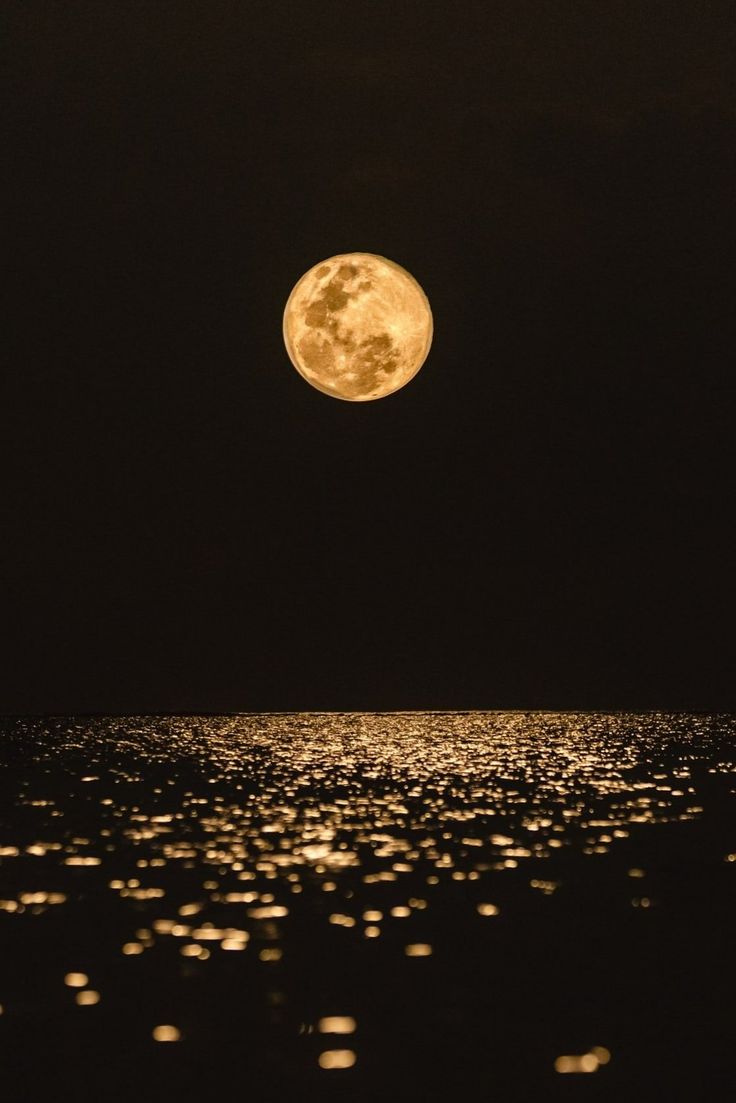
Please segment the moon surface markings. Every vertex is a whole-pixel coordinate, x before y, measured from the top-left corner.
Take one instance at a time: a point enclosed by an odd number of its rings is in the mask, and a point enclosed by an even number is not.
[[[297,370],[315,387],[333,396],[353,401],[366,401],[385,396],[405,385],[421,366],[429,349],[432,333],[431,310],[422,290],[410,274],[393,262],[373,254],[343,254],[315,265],[298,282],[289,298],[284,315],[284,338],[288,352]]]

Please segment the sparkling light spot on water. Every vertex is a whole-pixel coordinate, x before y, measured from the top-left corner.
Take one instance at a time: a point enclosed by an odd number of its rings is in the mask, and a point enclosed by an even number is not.
[[[170,1025],[158,1025],[153,1029],[152,1034],[155,1041],[160,1042],[177,1042],[182,1038],[179,1030],[176,1026]]]
[[[356,1021],[353,1017],[347,1016],[327,1016],[321,1018],[318,1023],[318,1029],[320,1033],[345,1034],[353,1033],[356,1029]]]
[[[77,1004],[81,1006],[92,1006],[97,1004],[100,1000],[100,994],[94,990],[83,990],[76,993],[75,999]]]
[[[320,1068],[332,1070],[352,1068],[356,1062],[356,1055],[354,1051],[346,1049],[327,1050],[320,1054],[318,1061]]]
[[[64,982],[67,986],[75,988],[84,988],[89,983],[89,979],[86,974],[79,972],[71,972],[65,975]]]

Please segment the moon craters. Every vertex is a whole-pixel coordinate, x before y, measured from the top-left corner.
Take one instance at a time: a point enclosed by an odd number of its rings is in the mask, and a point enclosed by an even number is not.
[[[284,315],[284,335],[286,346],[293,363],[308,382],[328,394],[352,401],[365,401],[385,396],[405,385],[422,365],[431,343],[432,319],[428,303],[420,287],[409,273],[392,262],[372,254],[345,254],[316,265],[305,274],[292,291]]]

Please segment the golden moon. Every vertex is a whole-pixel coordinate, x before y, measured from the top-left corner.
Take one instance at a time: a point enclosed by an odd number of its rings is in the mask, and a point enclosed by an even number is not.
[[[284,342],[291,361],[306,381],[325,394],[348,401],[368,401],[384,397],[405,386],[416,374],[426,359],[432,341],[433,323],[429,303],[420,285],[404,268],[382,256],[365,253],[348,253],[334,256],[310,268],[295,285],[286,304],[283,321]]]

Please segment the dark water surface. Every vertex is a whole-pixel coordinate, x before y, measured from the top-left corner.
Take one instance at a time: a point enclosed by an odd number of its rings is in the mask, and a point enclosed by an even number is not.
[[[13,1100],[92,1099],[563,1100],[736,1099],[736,891],[736,721],[724,716],[504,713],[247,715],[240,717],[0,720],[0,1083]]]

